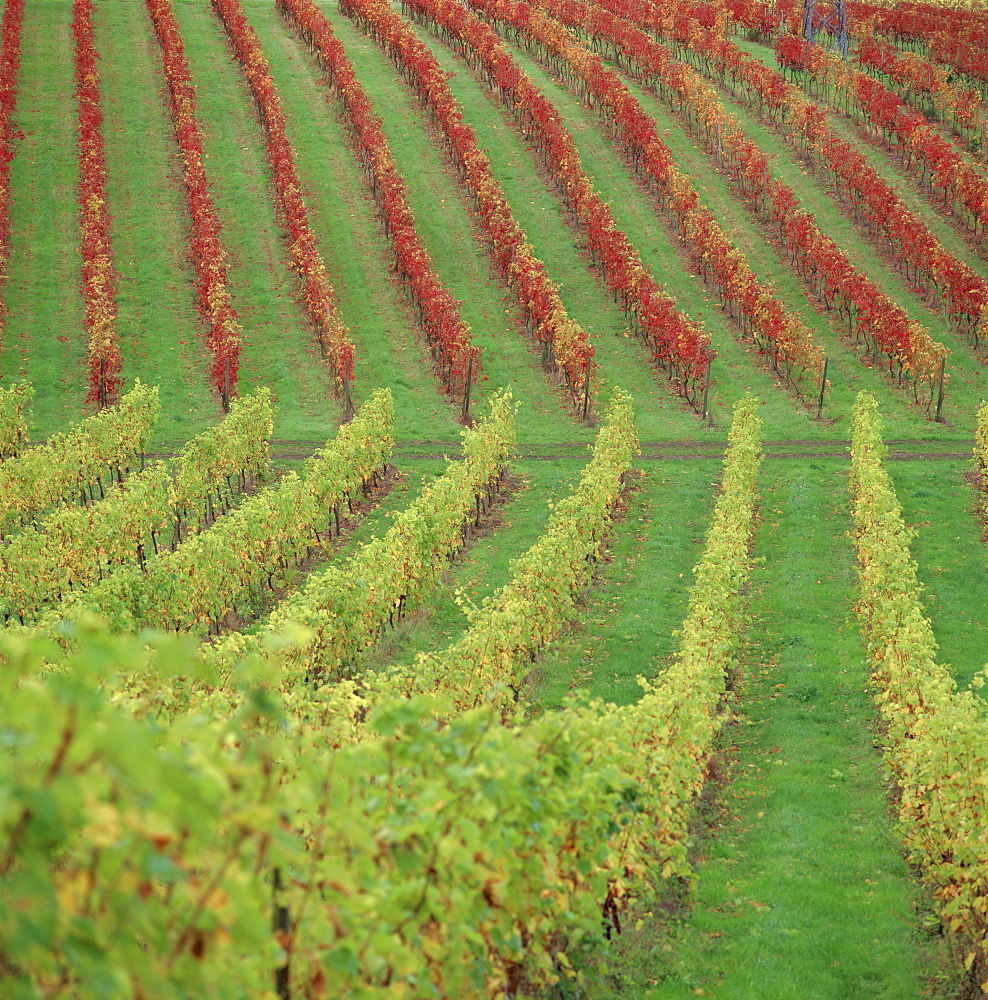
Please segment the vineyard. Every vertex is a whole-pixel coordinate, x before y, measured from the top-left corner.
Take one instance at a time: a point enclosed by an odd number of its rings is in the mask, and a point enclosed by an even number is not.
[[[847,2],[848,50],[803,41],[803,4],[782,0],[0,0],[0,996],[14,1000],[638,999],[967,1000],[988,994],[988,220],[988,17],[976,6]]]

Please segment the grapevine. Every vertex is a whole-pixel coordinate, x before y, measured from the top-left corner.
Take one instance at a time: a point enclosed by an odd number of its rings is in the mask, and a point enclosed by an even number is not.
[[[353,374],[353,345],[346,327],[338,312],[335,292],[326,274],[325,266],[309,224],[307,209],[301,193],[301,184],[296,168],[294,151],[285,131],[282,106],[269,73],[263,52],[238,0],[213,0],[213,6],[223,23],[258,107],[265,133],[268,159],[286,228],[293,264],[302,283],[304,305],[315,326],[322,355],[330,359],[337,389],[342,394],[347,414],[352,410],[351,389]]]
[[[63,506],[13,537],[0,551],[0,614],[6,620],[15,615],[23,622],[33,619],[44,606],[105,577],[119,565],[137,561],[139,566],[166,546],[174,548],[191,529],[190,516],[197,518],[196,529],[212,522],[218,505],[232,503],[237,492],[231,482],[236,476],[238,488],[245,491],[266,468],[272,423],[269,391],[260,390],[251,396],[235,400],[229,414],[219,423],[188,443],[174,461],[175,477],[167,463],[157,463],[117,484],[111,480],[103,500],[83,508]]]
[[[205,531],[188,538],[173,551],[163,552],[141,564],[122,568],[100,583],[70,597],[42,616],[37,628],[58,631],[60,621],[97,613],[115,630],[136,631],[145,627],[183,631],[219,630],[227,613],[245,606],[253,607],[263,590],[288,583],[302,559],[328,542],[334,508],[371,480],[393,449],[394,404],[389,390],[377,390],[329,444],[306,461],[300,475],[290,471],[276,485],[256,493]]]
[[[34,395],[34,388],[28,382],[20,382],[7,387],[0,387],[0,461],[18,455],[27,440],[27,426],[25,413]]]
[[[72,29],[75,42],[75,71],[78,105],[79,137],[79,202],[82,259],[82,288],[87,339],[89,393],[86,399],[102,409],[116,401],[122,382],[115,295],[119,277],[113,262],[106,188],[107,171],[104,152],[102,108],[91,19],[93,8],[91,0],[74,0]]]
[[[86,419],[66,432],[53,435],[48,441],[0,464],[0,533],[7,534],[13,527],[28,523],[50,508],[79,497],[84,504],[94,498],[93,485],[102,490],[102,477],[109,473],[121,481],[132,463],[142,456],[160,408],[157,387],[145,387],[138,379],[132,390],[122,397],[118,405]]]
[[[974,459],[977,471],[981,476],[984,489],[988,492],[988,403],[983,402],[978,411],[978,419],[975,436]]]
[[[951,673],[936,661],[936,643],[920,599],[920,587],[908,544],[914,532],[904,524],[896,493],[882,462],[886,453],[876,402],[861,392],[854,409],[850,487],[860,571],[860,596],[857,607],[870,658],[875,701],[884,721],[885,758],[898,788],[899,831],[911,862],[919,866],[935,897],[945,931],[962,941],[972,982],[988,993],[988,802],[983,791],[988,769],[988,721],[985,704],[975,689],[959,690]],[[984,674],[977,674],[973,687],[984,685]]]
[[[12,140],[15,132],[12,119],[16,104],[17,79],[19,70],[21,30],[24,8],[24,0],[8,0],[0,24],[0,330],[3,323],[8,275],[8,264],[10,252],[10,163],[13,156]],[[4,452],[0,446],[0,457]]]
[[[226,411],[236,387],[240,349],[240,330],[238,318],[231,302],[227,279],[227,254],[220,240],[220,223],[211,199],[204,161],[204,142],[197,116],[196,96],[177,23],[172,12],[169,0],[145,0],[161,47],[163,68],[168,86],[173,126],[183,162],[183,174],[192,226],[190,241],[193,261],[198,279],[197,306],[208,327],[206,339],[212,357],[211,378]]]

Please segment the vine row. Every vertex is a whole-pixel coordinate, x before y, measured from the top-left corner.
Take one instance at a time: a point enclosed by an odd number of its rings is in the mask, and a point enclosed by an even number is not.
[[[988,516],[988,403],[982,403],[978,410],[973,455],[976,469],[981,478],[981,485],[983,492],[983,497],[981,505],[983,512]]]
[[[84,508],[68,507],[57,509],[33,527],[27,527],[0,548],[0,614],[5,622],[15,615],[22,624],[35,618],[43,607],[108,576],[118,566],[136,561],[143,568],[146,557],[177,545],[190,530],[199,530],[215,520],[217,504],[229,507],[238,492],[248,490],[268,466],[269,442],[273,426],[269,391],[264,389],[235,401],[225,419],[188,443],[170,465],[160,461],[114,486],[112,480],[103,500]],[[194,528],[188,523],[191,516],[199,521]]]
[[[339,518],[339,505],[372,479],[391,454],[394,441],[394,404],[389,390],[377,390],[327,445],[306,461],[300,474],[289,472],[275,485],[255,494],[206,530],[190,537],[172,551],[163,552],[141,564],[123,567],[99,583],[71,596],[42,616],[37,627],[46,631],[57,630],[59,622],[78,618],[89,612],[100,615],[114,631],[137,631],[144,627],[180,631],[218,631],[229,612],[255,606],[263,592],[290,583],[300,562],[329,540],[334,510]]]
[[[67,431],[54,434],[45,443],[26,450],[18,456],[0,464],[0,536],[32,521],[49,509],[78,497],[83,504],[95,499],[95,487],[103,494],[102,478],[108,472],[120,482],[132,463],[139,459],[143,464],[143,453],[160,409],[158,388],[144,386],[138,379],[132,390],[123,396],[118,404],[80,422]]]
[[[351,385],[353,377],[354,349],[348,330],[338,312],[335,291],[327,276],[325,266],[309,224],[292,146],[285,131],[284,113],[259,42],[244,13],[239,0],[213,0],[213,5],[226,31],[258,107],[266,139],[266,152],[285,225],[294,268],[301,279],[305,307],[315,326],[322,356],[330,361],[337,390],[342,394],[346,414],[352,411]]]
[[[875,701],[883,719],[885,758],[897,784],[899,829],[910,861],[920,867],[938,905],[945,931],[963,942],[970,989],[988,990],[988,846],[982,832],[988,829],[988,796],[984,780],[988,769],[988,720],[985,703],[975,690],[959,690],[951,673],[936,661],[936,641],[924,613],[909,542],[914,533],[904,522],[893,484],[882,463],[886,450],[875,400],[863,393],[858,396],[853,415],[850,488],[860,572],[860,596],[857,607],[871,662]],[[975,676],[975,689],[985,683],[983,672]]]
[[[75,76],[78,106],[79,188],[78,198],[81,238],[82,272],[82,294],[85,312],[84,323],[87,338],[88,402],[93,402],[101,409],[116,401],[123,382],[115,297],[119,276],[113,262],[106,188],[107,171],[104,151],[102,106],[91,17],[93,10],[91,0],[74,0],[72,26],[74,41]]]
[[[240,328],[238,318],[231,302],[227,278],[227,253],[221,242],[221,226],[211,199],[204,161],[204,142],[197,116],[196,90],[192,81],[179,30],[169,0],[145,0],[161,49],[164,72],[168,87],[172,121],[183,164],[183,176],[191,222],[190,249],[198,281],[196,302],[200,313],[207,325],[206,342],[211,355],[210,378],[220,397],[224,410],[228,409],[237,384],[240,350]]]

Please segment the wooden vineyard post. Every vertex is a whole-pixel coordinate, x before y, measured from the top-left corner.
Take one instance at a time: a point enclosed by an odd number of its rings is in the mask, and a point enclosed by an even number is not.
[[[347,421],[354,415],[354,408],[352,398],[351,386],[349,374],[344,370],[342,377],[342,385],[344,409],[344,417]]]
[[[223,377],[222,398],[221,400],[223,412],[228,414],[230,406],[229,383],[229,358],[224,350],[224,364]]]
[[[708,398],[710,383],[710,371],[712,362],[712,358],[708,363],[704,384],[704,388],[701,412],[701,420],[705,422],[708,418]]]
[[[582,418],[585,422],[588,415],[590,403],[590,364],[588,360],[585,367],[585,379],[582,409]]]
[[[469,421],[469,414],[473,368],[474,356],[472,350],[469,354],[462,410],[462,418],[464,422]]]
[[[105,369],[106,361],[105,357],[100,357],[99,364],[99,377],[97,407],[100,412],[108,406],[108,400],[106,388],[106,380]]]
[[[821,417],[827,383],[827,376],[829,364],[829,358],[825,358],[821,379],[818,406],[817,419]]]
[[[291,933],[290,919],[288,907],[281,903],[283,888],[280,869],[276,867],[273,871],[272,881],[273,895],[272,929],[277,938],[285,942]],[[289,1000],[290,996],[288,957],[284,965],[274,969],[276,994],[280,1000]],[[286,955],[289,950],[285,947]]]
[[[945,368],[945,358],[941,358],[941,363],[939,377],[938,395],[935,419],[936,422],[942,422],[942,409],[944,394]]]

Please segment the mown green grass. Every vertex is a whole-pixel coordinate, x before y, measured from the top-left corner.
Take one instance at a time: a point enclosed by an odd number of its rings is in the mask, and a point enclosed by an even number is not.
[[[129,385],[135,377],[160,386],[162,411],[152,442],[152,448],[174,447],[220,417],[219,397],[210,388],[208,350],[201,335],[206,331],[195,306],[195,276],[189,253],[190,225],[178,151],[167,104],[160,50],[144,4],[100,4],[94,7],[95,46],[101,55],[99,66],[104,118],[103,132],[108,171],[107,193],[112,224],[111,240],[120,282],[116,298],[124,376]]]
[[[519,57],[572,125],[587,170],[651,265],[714,333],[719,352],[713,396],[717,428],[703,428],[652,369],[645,351],[623,336],[627,323],[582,255],[581,244],[511,121],[456,55],[420,31],[441,62],[511,204],[572,312],[595,340],[604,381],[633,391],[642,439],[653,442],[617,511],[608,550],[567,634],[532,670],[532,711],[551,710],[574,685],[620,703],[637,697],[636,674],[654,675],[673,651],[716,491],[730,400],[757,387],[773,447],[762,472],[763,498],[751,595],[753,623],[736,695],[737,722],[725,733],[714,770],[726,783],[706,801],[695,846],[697,890],[632,920],[606,956],[611,970],[554,997],[878,998],[917,998],[941,961],[915,926],[925,921],[889,824],[863,651],[853,613],[855,590],[842,443],[850,399],[859,386],[874,391],[886,416],[886,436],[911,453],[969,451],[974,406],[986,383],[971,350],[955,341],[946,425],[932,424],[834,339],[709,161],[656,101],[634,87],[671,149],[762,273],[833,348],[831,424],[811,421],[748,357],[702,284],[687,275],[662,223],[591,114],[525,56]],[[585,463],[591,431],[569,418],[514,325],[514,314],[473,235],[471,219],[421,111],[387,59],[327,2],[323,4],[381,114],[429,248],[463,305],[495,372],[503,372],[520,404],[519,488],[499,507],[497,527],[475,540],[431,598],[388,637],[368,665],[380,666],[450,642],[466,626],[455,588],[477,603],[508,579],[511,561],[536,540],[548,516],[548,501],[570,492]],[[460,449],[455,405],[441,395],[408,301],[390,271],[391,258],[342,118],[311,56],[267,1],[246,4],[281,96],[316,234],[357,347],[356,398],[387,384],[398,400],[400,482],[355,528],[337,558],[380,531]],[[12,316],[0,360],[5,380],[26,369],[39,389],[32,429],[45,434],[81,411],[84,375],[74,196],[75,157],[68,0],[28,8],[18,119],[27,133],[14,162],[14,256],[7,294]],[[279,396],[277,436],[318,444],[331,436],[340,411],[328,390],[285,256],[253,106],[208,3],[175,4],[199,87],[216,195],[231,252],[235,299],[245,321],[244,387],[269,384]],[[166,401],[162,440],[176,439],[209,414],[200,383],[188,384],[200,356],[192,334],[183,354],[171,351],[191,301],[182,249],[174,245],[183,195],[176,176],[156,176],[174,156],[154,85],[143,5],[103,4],[97,10],[108,110],[111,183],[128,339],[162,377]],[[986,550],[961,459],[889,460],[907,520],[919,529],[914,549],[942,656],[964,684],[983,659]],[[809,209],[896,300],[932,326],[939,322],[882,262],[778,139],[745,119]],[[153,275],[156,260],[171,278]]]
[[[258,384],[270,386],[278,404],[275,433],[278,438],[294,439],[328,437],[340,416],[340,405],[334,397],[328,369],[320,360],[314,334],[297,300],[298,283],[287,265],[286,246],[276,209],[259,121],[242,72],[233,59],[222,26],[208,5],[174,4],[174,9],[194,83],[198,82],[197,99],[212,197],[223,228],[222,238],[230,256],[229,279],[233,303],[243,327],[239,381],[245,391]]]
[[[931,463],[922,459],[887,464],[906,520],[916,533],[911,547],[924,590],[922,600],[939,646],[938,661],[949,665],[960,686],[968,686],[973,674],[988,665],[988,611],[984,598],[988,576],[988,547],[985,540],[985,527],[976,512],[977,500],[975,490],[963,477],[972,467],[972,462],[948,461]]]
[[[914,294],[904,276],[890,264],[882,260],[873,243],[854,222],[837,207],[828,182],[822,176],[818,179],[770,127],[758,121],[743,102],[733,99],[729,91],[720,91],[723,102],[759,147],[773,157],[773,173],[794,189],[803,208],[813,213],[820,228],[842,247],[853,264],[896,302],[910,318],[923,324],[935,338],[952,351],[948,366],[950,378],[944,412],[946,423],[940,426],[930,425],[930,433],[922,436],[934,438],[953,437],[970,432],[978,402],[986,390],[985,366],[959,334],[955,333],[946,317],[930,309],[920,295]],[[879,159],[874,163],[886,180],[896,187],[895,177],[887,174],[888,166]]]
[[[393,272],[393,255],[386,241],[339,102],[330,93],[316,61],[289,25],[268,6],[250,5],[245,8],[262,45],[286,115],[286,132],[296,151],[296,159],[313,230],[338,297],[340,314],[349,327],[355,346],[354,397],[359,401],[381,384],[390,387],[395,396],[400,436],[403,440],[457,442],[457,405],[440,391],[427,346],[417,328],[414,310]]]
[[[0,372],[5,382],[27,378],[36,390],[28,431],[32,439],[42,439],[84,415],[84,401],[88,390],[81,282],[80,234],[76,204],[78,195],[77,114],[71,28],[72,6],[67,4],[29,5],[24,12],[14,123],[24,136],[14,140],[11,167],[11,249],[4,295],[6,316],[0,344]]]
[[[706,459],[644,461],[642,474],[631,478],[624,498],[617,508],[606,555],[596,568],[594,584],[586,591],[577,621],[532,673],[532,701],[539,711],[560,704],[569,690],[583,686],[595,696],[617,704],[634,703],[640,695],[639,676],[654,678],[677,648],[676,634],[685,616],[693,567],[699,560],[720,473],[720,462]]]
[[[494,273],[485,237],[471,215],[469,197],[449,159],[441,151],[438,128],[432,124],[428,112],[396,73],[389,57],[352,22],[329,6],[324,10],[358,69],[358,79],[383,122],[383,130],[406,185],[406,193],[419,233],[440,277],[461,304],[461,312],[483,354],[483,369],[470,405],[482,405],[486,393],[507,386],[530,407],[537,422],[525,421],[521,426],[523,437],[537,425],[539,441],[589,439],[592,432],[576,423],[571,404],[557,377],[542,370],[537,342],[524,334],[517,301]]]

